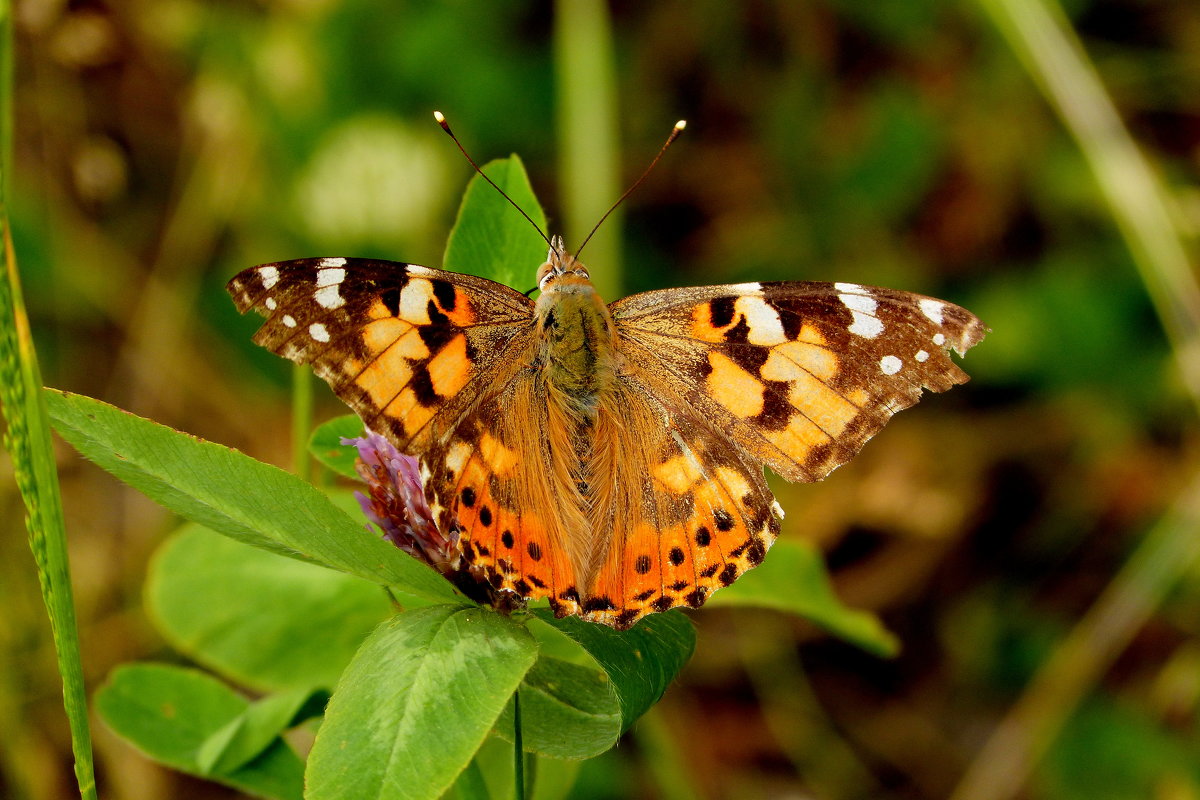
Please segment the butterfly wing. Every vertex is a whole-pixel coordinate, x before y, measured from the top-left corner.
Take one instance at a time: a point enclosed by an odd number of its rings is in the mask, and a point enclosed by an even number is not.
[[[486,279],[413,265],[369,259],[323,258],[265,264],[240,272],[226,286],[241,312],[253,309],[268,317],[253,341],[297,363],[308,363],[359,416],[369,428],[387,436],[400,450],[419,457],[474,407],[491,382],[484,379],[533,337],[531,301],[516,291]]]
[[[662,388],[648,373],[627,373],[599,415],[596,442],[612,442],[616,463],[605,518],[597,525],[608,547],[577,608],[559,597],[559,613],[578,613],[586,619],[625,629],[647,614],[681,606],[697,608],[714,592],[760,562],[778,534],[781,514],[766,484],[762,468],[749,453],[733,445],[712,421]]]
[[[611,304],[625,374],[611,409],[627,423],[615,433],[623,461],[609,551],[579,614],[623,629],[645,614],[683,605],[695,607],[761,561],[778,534],[782,513],[763,479],[763,462],[790,480],[816,481],[852,456],[897,411],[918,401],[922,387],[942,391],[968,378],[948,357],[949,347],[963,352],[981,339],[986,330],[974,316],[960,307],[922,296],[849,284],[782,283],[722,286],[648,292]]]
[[[563,497],[564,483],[555,476],[570,466],[564,462],[574,455],[551,444],[559,423],[547,398],[544,372],[529,368],[537,342],[531,342],[531,349],[516,355],[488,378],[490,386],[469,415],[431,447],[426,456],[431,505],[443,530],[452,518],[460,531],[460,548],[472,571],[498,590],[507,590],[527,599],[551,598],[578,599],[582,589],[567,541],[589,530],[579,504]]]
[[[816,481],[850,459],[896,412],[918,402],[923,388],[941,392],[969,378],[949,357],[950,348],[963,353],[982,339],[987,330],[975,316],[959,306],[921,295],[844,283],[785,282],[746,284],[647,292],[610,304],[626,358],[676,398],[714,421],[738,445],[790,481]]]

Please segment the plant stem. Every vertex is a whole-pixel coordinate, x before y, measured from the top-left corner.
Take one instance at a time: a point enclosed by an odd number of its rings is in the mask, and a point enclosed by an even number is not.
[[[513,695],[514,709],[514,787],[516,800],[525,800],[526,796],[525,787],[525,777],[524,773],[525,759],[523,744],[520,704],[520,694],[519,689]]]
[[[64,708],[67,715],[75,761],[75,773],[81,797],[90,800],[96,797],[92,750],[85,689],[59,485],[39,366],[23,299],[7,213],[7,196],[0,193],[0,234],[2,238],[4,275],[0,279],[0,398],[8,426],[4,443],[11,454],[14,476],[27,510],[26,524],[44,603],[48,612],[63,689]],[[7,168],[11,146],[11,95],[12,21],[10,4],[0,1],[0,165]],[[6,168],[0,178],[0,192],[10,184]]]
[[[611,24],[605,0],[557,0],[555,4],[554,49],[557,104],[557,133],[561,151],[558,174],[567,246],[575,249],[621,192],[621,169],[618,144],[616,85]],[[586,263],[595,265],[590,274],[600,296],[615,300],[621,290],[621,219],[619,210],[613,213],[588,244]]]
[[[308,443],[313,421],[313,407],[314,399],[313,380],[308,365],[295,364],[292,368],[292,398],[291,435],[293,471],[304,480],[311,480],[311,459],[308,452]]]

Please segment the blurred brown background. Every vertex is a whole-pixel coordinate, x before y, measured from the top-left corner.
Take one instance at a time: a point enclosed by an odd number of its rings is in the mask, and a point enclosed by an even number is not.
[[[563,5],[544,2],[381,3],[364,0],[25,0],[17,3],[15,239],[46,381],[288,466],[288,365],[249,343],[256,321],[238,317],[222,287],[236,271],[259,262],[317,255],[377,256],[437,266],[469,168],[429,117],[439,107],[478,160],[519,152],[556,230],[594,222],[571,218],[572,194],[587,183],[564,143],[586,141],[595,122],[568,109],[599,105],[600,126],[617,134],[615,193],[641,170],[679,116],[689,129],[607,231],[617,249],[589,248],[589,267],[624,290],[751,280],[845,280],[920,291],[963,303],[995,331],[964,362],[974,381],[899,416],[855,461],[818,486],[779,486],[786,535],[819,541],[844,601],[877,612],[904,643],[900,657],[883,661],[784,616],[735,610],[700,611],[698,653],[659,707],[614,751],[585,765],[571,797],[949,798],[993,732],[1104,593],[1126,588],[1120,572],[1189,481],[1196,458],[1195,412],[1123,232],[1075,139],[996,25],[997,8],[1029,3],[683,1],[609,4],[616,105],[570,84],[569,61],[594,56],[605,30],[594,18],[562,31]],[[1129,645],[1064,659],[1081,702],[1060,713],[1034,702],[1024,732],[1061,721],[1016,797],[1200,799],[1200,575],[1182,557],[1143,592],[1157,598],[1137,619]],[[1168,192],[1171,235],[1195,252],[1200,200],[1200,4],[1186,0],[1071,0],[1064,11],[1121,115]],[[61,466],[87,679],[95,687],[114,665],[136,658],[176,659],[144,618],[140,593],[148,556],[178,521],[62,446]],[[71,761],[49,633],[23,531],[21,501],[7,480],[0,557],[0,796],[29,800],[72,796]],[[158,769],[96,726],[102,797],[232,797],[229,791]],[[343,412],[322,385],[319,417]]]

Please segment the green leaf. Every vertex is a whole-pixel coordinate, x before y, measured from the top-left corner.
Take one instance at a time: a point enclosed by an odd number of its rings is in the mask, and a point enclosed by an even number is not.
[[[491,186],[476,174],[469,184],[447,244],[443,263],[446,268],[492,279],[522,291],[532,285],[537,267],[544,261],[547,245],[545,238]],[[521,160],[515,154],[506,159],[494,160],[483,167],[484,172],[544,231],[546,227],[545,216],[533,192]]]
[[[579,643],[597,662],[609,677],[621,706],[623,731],[661,698],[667,687],[690,657],[695,647],[695,630],[689,619],[678,611],[654,614],[644,618],[630,630],[618,631],[603,625],[586,622],[576,617],[555,618],[549,609],[533,609],[532,613]]]
[[[799,615],[874,654],[887,657],[893,656],[900,650],[898,641],[873,614],[849,608],[842,604],[834,592],[819,553],[811,543],[794,539],[780,539],[772,547],[762,564],[741,576],[733,585],[716,593],[708,603],[709,607],[736,606],[767,608]]]
[[[408,800],[440,797],[471,760],[537,656],[537,646],[529,632],[509,618],[488,609],[442,605],[405,612],[382,624],[368,639],[340,680],[311,753],[306,778],[310,800],[337,798]]]
[[[357,450],[354,446],[341,444],[341,438],[358,438],[364,436],[364,425],[357,415],[351,414],[333,418],[317,427],[313,432],[309,440],[308,447],[310,454],[320,463],[336,473],[356,480],[360,480],[355,468]]]
[[[52,419],[59,433],[89,459],[174,512],[232,538],[277,553],[326,566],[437,601],[447,602],[460,599],[449,583],[431,569],[370,532],[330,502],[321,492],[293,475],[228,448],[175,431],[93,399],[55,390],[45,392]]]
[[[161,545],[149,567],[145,590],[146,607],[164,638],[179,651],[241,684],[264,690],[332,688],[362,642],[379,623],[394,613],[386,594],[377,585],[355,577],[252,548],[195,525],[187,525]],[[220,597],[221,603],[196,603],[197,597]]]
[[[207,740],[246,711],[250,703],[223,683],[198,671],[161,664],[132,664],[118,667],[94,696],[96,712],[115,733],[154,760],[186,773],[203,776],[256,796],[286,800],[300,800],[303,789],[303,763],[281,738],[274,736],[253,760],[226,773],[205,774],[198,760],[199,752]]]
[[[622,731],[621,706],[612,685],[604,673],[598,670],[542,655],[526,676],[520,688],[523,746],[526,751],[560,759],[587,759],[604,752],[615,744]],[[496,726],[496,733],[507,740],[512,740],[513,720],[513,705],[510,701]]]
[[[249,762],[266,750],[279,735],[305,719],[315,716],[320,716],[329,697],[328,692],[307,690],[293,690],[265,697],[249,705],[243,712],[205,740],[197,752],[196,761],[203,774],[227,774]]]

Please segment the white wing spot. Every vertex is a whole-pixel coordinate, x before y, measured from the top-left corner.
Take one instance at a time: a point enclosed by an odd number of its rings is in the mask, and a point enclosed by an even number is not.
[[[259,268],[258,272],[264,288],[269,290],[275,286],[279,280],[279,273],[277,268],[273,266],[264,266]]]
[[[772,502],[772,511],[776,517],[782,520],[785,516],[784,511],[781,505],[780,505],[777,500]]]
[[[346,274],[346,270],[338,267],[329,267],[318,270],[316,284],[318,287],[331,286],[336,286],[342,282]]]
[[[340,307],[345,304],[344,298],[340,295],[338,284],[319,287],[314,294],[314,298],[317,303],[324,308],[332,310]]]
[[[875,299],[863,294],[848,294],[844,293],[839,295],[840,301],[848,308],[852,310],[870,314],[874,314],[877,308],[877,302]]]
[[[757,295],[761,293],[762,287],[761,283],[755,282],[742,283],[729,285],[728,288],[741,295]]]
[[[938,346],[944,346],[946,341],[944,334],[939,332],[935,334],[932,338],[933,343]]]
[[[264,304],[268,310],[273,311],[277,308],[277,303],[273,297],[269,297],[265,299]]]
[[[900,371],[902,367],[902,362],[898,357],[891,355],[887,355],[880,359],[880,368],[883,373],[889,375],[893,375]]]
[[[282,318],[282,323],[287,327],[294,328],[297,324],[295,319],[290,315],[285,314]]]
[[[940,301],[928,298],[925,298],[919,301],[919,306],[924,315],[936,324],[940,325],[943,324],[943,314],[944,304]]]
[[[743,296],[736,301],[735,308],[740,311],[749,328],[747,339],[750,344],[766,346],[781,344],[787,341],[783,326],[778,312],[759,296]],[[758,284],[743,284],[747,286]]]
[[[319,259],[318,264],[321,267],[343,267],[347,263],[347,259],[342,257],[337,257],[335,258],[325,258]]]
[[[873,315],[877,308],[877,301],[873,298],[864,294],[842,293],[838,298],[851,312],[854,320],[847,330],[856,335],[868,339],[873,339],[880,335],[884,329],[882,321]],[[862,289],[852,284],[836,284],[840,286],[852,286],[857,289]]]
[[[328,342],[330,339],[329,334],[324,325],[320,323],[312,323],[309,328],[309,332],[312,338],[319,342]]]
[[[863,286],[857,284],[851,283],[838,282],[833,284],[836,291],[841,293],[862,294],[867,293]]]
[[[873,339],[879,336],[883,332],[884,328],[883,322],[876,317],[858,312],[852,312],[854,319],[853,323],[847,329],[855,335],[868,339]]]
[[[917,361],[922,363],[928,360],[930,354],[924,350],[920,350],[915,354],[915,358]]]
[[[415,265],[407,265],[406,270],[410,275],[421,276],[432,276],[435,271],[426,267]]]

